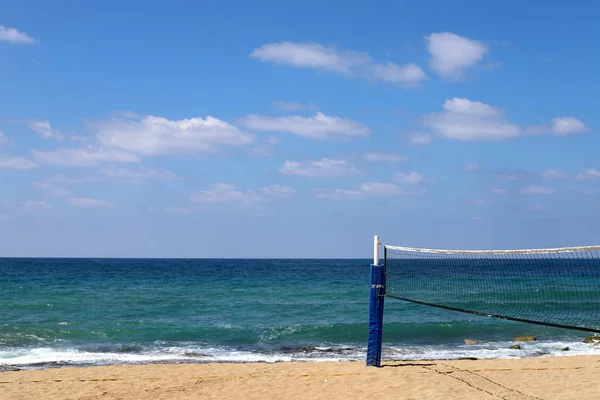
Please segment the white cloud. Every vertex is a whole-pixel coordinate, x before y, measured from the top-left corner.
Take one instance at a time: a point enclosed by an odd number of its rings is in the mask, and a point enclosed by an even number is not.
[[[254,136],[242,131],[237,127],[226,122],[209,116],[205,119],[197,118],[178,120],[171,120],[161,117],[147,116],[139,119],[113,118],[108,120],[95,122],[90,124],[91,129],[95,132],[98,140],[105,146],[111,148],[116,148],[144,155],[161,155],[206,152],[213,152],[224,146],[241,146],[255,143]]]
[[[91,166],[109,162],[122,163],[136,163],[141,161],[139,156],[121,150],[89,147],[84,148],[64,148],[51,151],[44,151],[32,150],[34,157],[39,163],[66,166]]]
[[[265,131],[289,132],[297,135],[317,139],[329,139],[337,137],[364,137],[370,134],[369,128],[359,122],[334,116],[328,116],[318,111],[315,116],[311,117],[292,116],[274,117],[255,115],[249,115],[241,119],[241,123],[248,128],[256,130]]]
[[[463,170],[467,172],[482,170],[482,166],[480,163],[476,162],[473,163],[469,164],[468,164],[463,167]]]
[[[53,208],[50,205],[44,202],[40,201],[22,201],[21,203],[24,207],[29,208],[34,208],[49,209]]]
[[[600,179],[600,171],[596,169],[592,168],[587,168],[589,169],[584,169],[577,175],[577,179],[580,180],[593,180]]]
[[[44,120],[35,120],[28,123],[29,128],[43,137],[43,138],[48,139],[62,140],[64,137],[59,131],[52,128],[50,121]]]
[[[391,153],[368,152],[363,155],[363,158],[368,161],[375,162],[395,162],[406,161],[408,157],[397,154]]]
[[[9,169],[30,169],[40,167],[37,163],[27,159],[20,157],[8,157],[4,158],[0,158],[0,169],[4,168]]]
[[[415,171],[412,171],[408,173],[397,173],[395,174],[393,179],[397,182],[403,184],[408,184],[412,185],[424,182],[425,178],[420,174]]]
[[[261,188],[260,190],[262,194],[268,197],[288,197],[295,193],[294,189],[276,184],[277,185],[273,185]]]
[[[375,63],[369,54],[363,52],[345,51],[315,43],[276,42],[263,45],[251,52],[250,57],[266,62],[335,73],[347,77],[360,77],[369,80],[386,82],[406,87],[417,86],[428,78],[421,68],[415,64],[399,65],[391,62],[383,63]]]
[[[475,199],[471,201],[472,204],[477,205],[482,205],[486,203],[485,199],[481,199],[481,198],[479,199]]]
[[[434,133],[450,139],[466,141],[487,140],[502,140],[515,137],[522,134],[529,135],[539,135],[550,131],[555,135],[565,135],[588,132],[589,128],[573,117],[562,117],[553,119],[550,128],[543,124],[523,128],[506,120],[502,109],[477,101],[455,97],[444,102],[442,111],[425,115],[419,120]]]
[[[314,110],[318,108],[313,104],[307,104],[291,102],[278,101],[274,101],[276,102],[273,102],[273,106],[275,109],[289,111],[298,111],[306,109]]]
[[[8,142],[8,138],[7,137],[1,129],[0,132],[0,147]]]
[[[548,169],[542,173],[542,176],[546,179],[557,179],[564,178],[567,176],[566,172],[560,170],[552,169]]]
[[[521,187],[521,193],[529,195],[551,195],[555,193],[555,189],[550,187],[531,186]]]
[[[313,189],[313,194],[316,198],[323,199],[343,200],[348,199],[359,199],[363,198],[363,192],[356,190],[331,189],[330,189]]]
[[[411,135],[411,144],[416,145],[422,145],[429,144],[432,140],[432,138],[430,134],[426,133],[415,133]]]
[[[322,158],[321,160],[309,161],[305,162],[285,161],[283,166],[280,169],[280,173],[288,175],[293,175],[309,177],[335,177],[360,173],[356,168],[345,160],[337,160],[326,158]]]
[[[584,133],[589,131],[589,129],[584,123],[577,119],[568,115],[567,117],[562,117],[554,118],[551,122],[551,132],[555,135],[567,135],[571,134]]]
[[[35,40],[23,32],[18,31],[17,29],[0,25],[0,41],[4,41],[17,44],[34,44]]]
[[[355,69],[371,62],[371,58],[368,54],[354,51],[340,51],[332,47],[327,47],[320,44],[313,43],[274,42],[262,46],[253,50],[249,57],[260,59],[261,61],[288,65],[305,68],[321,69],[343,74],[349,74]]]
[[[505,120],[501,110],[481,102],[456,97],[445,101],[442,112],[427,114],[423,119],[423,123],[436,133],[444,137],[452,139],[465,141],[484,140],[500,140],[510,138],[517,136],[521,133],[521,128]]]
[[[427,76],[419,66],[415,64],[398,65],[391,62],[383,64],[376,64],[372,65],[372,73],[374,79],[399,85],[408,87],[417,86],[423,81],[428,80]]]
[[[487,46],[480,42],[448,32],[434,33],[425,37],[426,47],[431,56],[430,61],[431,68],[444,78],[449,79],[458,79],[462,78],[466,69],[473,67],[482,60],[488,51]]]
[[[114,207],[113,203],[93,198],[71,198],[67,201],[73,206],[78,207]]]
[[[494,188],[490,189],[490,192],[498,195],[502,195],[507,194],[507,190],[502,188]]]
[[[200,203],[210,203],[233,202],[249,203],[261,200],[261,198],[253,191],[245,191],[245,192],[237,190],[236,187],[230,184],[222,183],[212,185],[209,189],[194,194],[190,197],[192,201]]]

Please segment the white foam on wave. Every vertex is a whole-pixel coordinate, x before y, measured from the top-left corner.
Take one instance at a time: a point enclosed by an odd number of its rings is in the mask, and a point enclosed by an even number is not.
[[[558,341],[547,342],[543,341],[536,341],[534,342],[525,342],[517,343],[522,347],[519,349],[512,349],[513,342],[501,342],[483,343],[474,345],[442,346],[389,347],[384,349],[383,358],[392,359],[412,360],[416,361],[421,360],[443,360],[464,358],[468,357],[482,359],[517,358],[525,358],[559,356],[567,356],[600,354],[600,348],[596,347],[580,342]],[[568,347],[568,351],[562,350]]]
[[[268,362],[291,361],[291,357],[277,354],[264,354],[226,350],[212,349],[170,348],[157,349],[139,353],[95,352],[72,349],[40,348],[23,349],[8,351],[0,351],[0,364],[19,366],[59,363],[64,364],[95,364],[99,365],[110,364],[173,362]]]
[[[365,359],[367,349],[347,346],[331,347],[318,347],[310,349],[300,349],[290,352],[274,352],[246,351],[223,348],[206,347],[195,345],[157,347],[134,353],[118,352],[102,352],[44,347],[0,350],[0,364],[25,367],[30,366],[42,366],[52,364],[97,365],[116,364],[210,362],[235,362],[240,363],[253,362],[326,361],[361,361]],[[512,342],[496,342],[473,345],[450,346],[446,345],[391,347],[384,347],[383,358],[389,360],[445,360],[471,357],[481,359],[541,357],[600,354],[600,347],[582,343],[565,341],[545,342],[544,341],[520,343],[522,349],[511,349]],[[569,351],[562,351],[564,347],[569,347]]]

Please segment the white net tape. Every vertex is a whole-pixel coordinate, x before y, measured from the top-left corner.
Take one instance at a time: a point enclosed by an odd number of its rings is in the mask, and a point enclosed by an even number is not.
[[[590,251],[600,251],[600,245],[594,246],[565,247],[561,248],[531,249],[499,250],[454,250],[436,249],[416,248],[385,245],[383,246],[387,249],[408,252],[446,254],[461,254],[480,255],[503,254],[507,255],[512,254],[539,254],[562,253],[572,253]]]

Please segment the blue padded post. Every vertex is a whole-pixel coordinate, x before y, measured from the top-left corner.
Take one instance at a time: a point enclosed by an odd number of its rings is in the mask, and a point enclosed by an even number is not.
[[[385,269],[384,265],[377,264],[371,264],[371,280],[370,297],[369,320],[367,352],[367,366],[373,366],[380,367],[381,363],[382,341],[384,303],[385,283]]]

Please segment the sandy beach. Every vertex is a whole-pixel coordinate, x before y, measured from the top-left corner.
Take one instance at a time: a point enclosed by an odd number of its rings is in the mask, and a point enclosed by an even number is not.
[[[597,375],[600,370],[600,356],[569,356],[529,359],[467,360],[406,362],[398,361],[386,362],[382,368],[366,367],[363,362],[267,363],[236,364],[138,365],[77,368],[60,368],[30,371],[0,372],[0,399],[250,399],[363,399],[369,397],[384,399],[507,399],[592,399],[600,397],[600,382]]]

